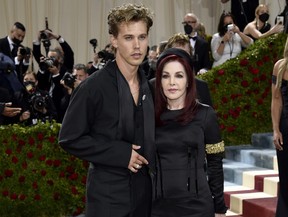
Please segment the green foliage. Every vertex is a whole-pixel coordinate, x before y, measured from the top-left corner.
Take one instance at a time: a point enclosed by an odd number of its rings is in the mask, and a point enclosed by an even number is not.
[[[226,145],[250,144],[252,133],[272,132],[271,114],[270,110],[271,102],[271,78],[275,62],[283,57],[283,52],[287,36],[285,33],[273,35],[263,39],[258,40],[252,45],[246,49],[238,56],[217,67],[213,68],[205,74],[198,76],[202,79],[207,81],[211,92],[214,107],[218,114],[222,135]]]
[[[80,160],[66,153],[58,144],[57,138],[60,127],[57,123],[48,123],[44,124],[40,124],[30,127],[24,127],[17,125],[0,127],[0,156],[0,217],[56,217],[79,214],[83,211],[85,204],[85,191],[87,163]]]

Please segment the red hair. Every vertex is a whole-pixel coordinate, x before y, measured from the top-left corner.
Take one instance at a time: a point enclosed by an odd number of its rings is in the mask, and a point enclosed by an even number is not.
[[[186,72],[188,85],[184,105],[183,112],[178,116],[176,120],[184,125],[190,122],[193,118],[196,112],[198,103],[197,98],[196,90],[195,75],[193,71],[193,68],[187,60],[176,55],[171,54],[167,56],[162,59],[158,65],[156,72],[155,96],[155,110],[156,126],[165,124],[161,120],[161,115],[167,108],[167,100],[163,92],[161,81],[162,77],[163,69],[167,62],[176,61],[182,64]]]

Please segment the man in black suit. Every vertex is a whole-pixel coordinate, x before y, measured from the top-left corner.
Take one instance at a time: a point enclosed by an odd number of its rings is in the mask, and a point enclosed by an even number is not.
[[[184,29],[185,33],[189,36],[191,45],[193,49],[192,56],[192,57],[194,61],[194,70],[196,75],[198,74],[202,74],[206,72],[210,69],[211,69],[211,63],[209,55],[209,49],[210,45],[209,44],[206,40],[201,37],[197,35],[197,27],[199,24],[199,20],[195,14],[191,13],[187,13],[184,17],[184,19],[182,23],[184,25]]]
[[[126,4],[111,10],[108,16],[109,32],[112,45],[116,52],[115,60],[109,62],[101,69],[95,72],[86,79],[73,91],[68,108],[63,121],[59,136],[59,144],[69,153],[90,162],[87,180],[86,212],[85,217],[151,217],[152,187],[151,177],[155,174],[155,157],[156,152],[154,144],[154,108],[152,95],[145,75],[140,66],[147,52],[149,30],[153,23],[152,14],[149,9],[141,5]]]
[[[13,60],[16,67],[17,76],[20,82],[22,83],[23,79],[23,74],[27,71],[29,64],[30,56],[31,54],[29,49],[20,44],[24,41],[26,30],[24,25],[23,24],[19,22],[15,22],[12,27],[8,36],[5,37],[0,39],[0,52],[9,57]]]
[[[257,7],[259,4],[259,0],[231,0],[231,12],[233,15],[235,19],[235,22],[242,33],[247,24],[251,22],[255,19],[255,11]],[[221,0],[222,3],[225,3],[229,1],[230,0]]]

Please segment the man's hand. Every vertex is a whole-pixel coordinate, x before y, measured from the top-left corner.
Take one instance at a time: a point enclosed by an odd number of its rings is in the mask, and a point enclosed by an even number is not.
[[[138,146],[133,144],[132,147],[132,151],[130,161],[128,167],[128,169],[135,173],[137,173],[139,169],[141,169],[143,164],[148,164],[148,161],[142,156],[140,155],[135,151],[141,148],[141,146]]]
[[[13,104],[10,102],[9,103],[5,103],[5,105],[4,109],[2,113],[2,115],[9,117],[13,117],[20,113],[22,109],[21,108],[9,107]]]

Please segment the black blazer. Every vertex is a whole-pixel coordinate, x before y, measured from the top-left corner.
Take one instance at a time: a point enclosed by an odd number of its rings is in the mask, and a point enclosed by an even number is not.
[[[0,52],[11,58],[13,61],[14,63],[14,57],[12,55],[11,48],[10,50],[10,45],[8,40],[8,36],[5,37],[0,39]],[[16,69],[15,69],[17,73],[19,81],[22,83],[23,83],[23,74],[27,71],[28,67],[27,65],[23,65],[23,64],[21,61],[19,65],[15,65],[16,67]],[[20,47],[24,47],[23,45],[19,45]]]
[[[209,47],[210,47],[208,42],[199,36],[197,36],[194,49],[194,54],[193,58],[194,62],[194,69],[196,74],[199,70],[204,68],[208,70],[209,69],[211,69],[211,66],[212,64],[210,60],[209,53]]]
[[[12,59],[14,62],[13,56],[12,58],[12,53],[10,47],[9,40],[8,42],[8,37],[3,37],[5,38],[1,38],[0,41],[0,52],[1,52]]]

